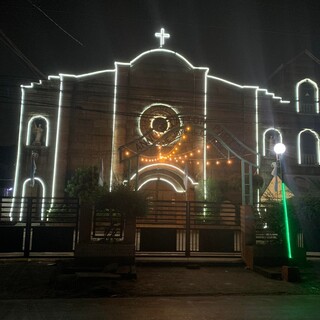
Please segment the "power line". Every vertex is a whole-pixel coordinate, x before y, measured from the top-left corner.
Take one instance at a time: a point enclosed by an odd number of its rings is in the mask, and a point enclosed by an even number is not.
[[[42,78],[45,78],[45,75],[28,59],[17,47],[5,34],[1,29],[0,31],[0,41],[6,45],[10,50],[14,52],[14,54],[18,56],[29,68],[33,73]]]
[[[31,0],[28,0],[29,3],[40,12],[55,25],[62,31],[66,34],[76,42],[82,46],[84,46],[81,42],[74,37],[59,25],[50,17],[40,8],[34,4]]]

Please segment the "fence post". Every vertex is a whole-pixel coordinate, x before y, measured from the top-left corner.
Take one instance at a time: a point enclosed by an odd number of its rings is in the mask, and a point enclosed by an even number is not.
[[[33,198],[29,197],[27,199],[27,203],[26,222],[25,231],[24,250],[24,257],[29,257],[30,253],[30,248],[31,242],[30,244],[31,238],[31,229],[32,211],[32,206]]]
[[[78,222],[78,242],[81,243],[89,243],[91,242],[91,238],[93,218],[93,208],[92,204],[81,202],[80,201],[80,206]]]
[[[253,211],[251,206],[247,205],[243,205],[241,208],[241,237],[242,253],[242,257],[247,266],[251,269],[253,269],[253,265],[254,261],[253,252],[256,239],[255,220]]]
[[[186,243],[186,248],[185,253],[186,257],[190,257],[190,202],[188,201],[186,201],[186,235],[185,239]]]

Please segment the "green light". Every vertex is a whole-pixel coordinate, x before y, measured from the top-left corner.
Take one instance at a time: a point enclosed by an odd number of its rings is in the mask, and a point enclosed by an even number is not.
[[[282,192],[283,207],[284,211],[285,226],[286,238],[287,242],[288,258],[291,259],[292,257],[291,246],[290,237],[290,233],[288,215],[287,204],[286,199],[285,184],[282,182],[281,186]]]

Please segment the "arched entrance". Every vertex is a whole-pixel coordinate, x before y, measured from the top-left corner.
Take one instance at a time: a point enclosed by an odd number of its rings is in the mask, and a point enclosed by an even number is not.
[[[145,255],[210,256],[225,254],[229,256],[239,256],[241,248],[240,231],[240,209],[238,200],[219,203],[209,202],[205,196],[203,201],[195,201],[195,189],[205,189],[210,175],[215,177],[215,172],[209,168],[210,154],[216,154],[227,163],[227,160],[233,159],[238,178],[241,182],[241,186],[237,189],[243,204],[253,203],[253,192],[252,183],[253,169],[256,165],[257,155],[255,151],[243,143],[229,131],[221,125],[215,125],[204,132],[202,125],[195,125],[191,128],[186,126],[174,127],[158,138],[147,141],[142,137],[120,148],[120,157],[127,172],[128,179],[138,190],[144,190],[152,201],[149,205],[148,216],[137,219],[136,249],[138,254]],[[178,132],[181,137],[173,146],[167,147],[163,142],[169,136]],[[228,176],[228,172],[220,171],[220,175]]]
[[[131,176],[130,181],[137,180],[137,189],[145,191],[149,199],[154,200],[195,200],[195,194],[194,189],[198,184],[187,173],[177,166],[171,164],[161,163],[156,163],[145,166],[138,170],[138,172]]]
[[[143,136],[120,147],[120,161],[124,163],[125,170],[130,181],[134,184],[137,190],[141,184],[148,184],[153,181],[153,190],[155,190],[160,181],[165,182],[173,187],[177,193],[183,193],[183,190],[188,190],[185,199],[190,200],[195,200],[194,196],[189,195],[190,188],[194,187],[198,183],[203,192],[202,196],[203,200],[207,200],[207,185],[210,161],[209,152],[210,146],[220,158],[227,162],[232,157],[237,160],[239,165],[238,174],[241,184],[239,197],[242,204],[253,204],[253,200],[254,196],[253,191],[253,169],[258,167],[259,161],[259,156],[256,151],[241,141],[222,125],[218,124],[204,130],[202,125],[194,125],[190,127],[186,125],[175,127],[169,129],[157,139],[145,140],[147,137]],[[179,138],[167,153],[163,152],[166,139],[173,136],[179,136]],[[188,140],[188,133],[190,136],[190,144],[183,142]],[[193,182],[191,187],[189,184],[190,178]],[[189,177],[194,176],[195,182]],[[179,156],[176,155],[181,149]],[[166,199],[171,200],[172,196]]]

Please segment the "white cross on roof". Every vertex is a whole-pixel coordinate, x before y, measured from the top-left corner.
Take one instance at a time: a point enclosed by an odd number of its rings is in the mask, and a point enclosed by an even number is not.
[[[165,29],[163,28],[161,28],[160,31],[161,32],[155,33],[155,37],[159,38],[160,40],[160,47],[161,49],[164,44],[165,42],[165,38],[166,39],[170,38],[170,34],[166,33],[165,34]]]

